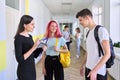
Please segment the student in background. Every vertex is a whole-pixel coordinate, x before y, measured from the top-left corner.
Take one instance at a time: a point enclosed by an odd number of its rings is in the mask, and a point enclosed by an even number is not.
[[[65,39],[63,38],[58,25],[56,21],[52,20],[48,23],[46,30],[46,34],[45,36],[48,40],[46,45],[47,45],[45,49],[44,47],[44,51],[45,51],[42,56],[42,68],[44,76],[44,80],[53,80],[53,76],[54,74],[54,79],[57,80],[64,80],[64,72],[62,64],[60,63],[59,56],[59,52],[67,52],[68,50],[67,48]],[[56,45],[56,39],[58,39],[58,45]],[[62,46],[64,49],[61,49]]]
[[[99,56],[98,48],[97,43],[94,37],[94,30],[97,25],[93,19],[93,17],[92,12],[88,9],[85,9],[81,10],[81,11],[77,13],[76,17],[79,19],[80,23],[84,28],[88,27],[89,29],[90,30],[88,36],[87,34],[86,44],[87,50],[83,61],[80,69],[80,74],[83,75],[83,66],[86,62],[85,75],[85,79],[88,80],[107,80],[107,76],[106,63],[108,59],[109,59],[111,54],[110,53],[109,35],[107,31],[104,27],[100,27],[98,32],[100,40],[101,45],[103,49],[104,55],[100,57]]]
[[[66,45],[67,43],[68,50],[70,50],[70,38],[69,27],[67,26],[65,26],[62,34],[65,40],[66,40]]]
[[[78,27],[75,29],[76,33],[75,35],[76,43],[77,52],[76,57],[79,58],[80,56],[80,46],[81,42],[80,37],[81,39],[80,28]]]
[[[39,39],[36,39],[35,44],[33,41],[32,36],[28,33],[31,32],[32,32],[35,27],[34,24],[35,24],[33,19],[34,18],[28,15],[23,15],[20,20],[20,21],[17,32],[16,33],[14,42],[15,52],[16,59],[18,63],[17,72],[18,80],[36,80],[36,72],[35,68],[34,55],[35,53],[34,52],[37,48],[40,42],[39,43]]]

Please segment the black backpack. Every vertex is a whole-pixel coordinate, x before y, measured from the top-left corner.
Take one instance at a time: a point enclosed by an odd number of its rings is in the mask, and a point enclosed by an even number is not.
[[[111,55],[107,62],[106,63],[106,68],[111,68],[111,67],[114,63],[115,55],[113,47],[112,39],[109,37],[110,51]],[[101,58],[101,54],[104,55],[103,50],[101,46],[100,41],[98,35],[98,30],[100,27],[104,27],[100,25],[97,25],[95,28],[94,32],[94,36],[96,41],[98,45],[99,58],[100,56]],[[89,33],[89,30],[86,36],[87,37]]]

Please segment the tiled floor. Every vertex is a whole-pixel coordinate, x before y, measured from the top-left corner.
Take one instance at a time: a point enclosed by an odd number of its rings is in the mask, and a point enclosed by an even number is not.
[[[80,76],[79,72],[80,74],[79,69],[79,68],[81,64],[81,60],[82,60],[84,54],[84,50],[82,48],[81,50],[81,54],[80,58],[76,58],[76,48],[74,42],[71,44],[71,63],[70,67],[64,69],[65,80],[84,80],[84,77]],[[36,66],[37,76],[37,80],[44,80],[43,77],[41,68],[41,64],[39,61],[38,64]],[[114,80],[109,77],[109,79],[107,80]]]

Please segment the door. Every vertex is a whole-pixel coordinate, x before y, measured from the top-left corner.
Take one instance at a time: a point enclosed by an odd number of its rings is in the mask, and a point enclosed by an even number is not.
[[[18,27],[18,23],[19,19],[18,21],[19,15],[19,11],[10,7],[7,7],[6,5],[6,38],[7,52],[7,71],[6,69],[7,73],[7,80],[16,80],[17,78],[16,73],[17,63],[15,58],[14,47],[14,36],[16,31],[17,25]]]

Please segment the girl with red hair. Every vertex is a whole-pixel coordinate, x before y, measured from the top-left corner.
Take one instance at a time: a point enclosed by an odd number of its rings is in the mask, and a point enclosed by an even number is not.
[[[43,68],[42,66],[43,70],[44,78],[46,80],[53,80],[53,73],[54,75],[54,79],[57,80],[64,80],[64,71],[62,65],[59,60],[59,52],[67,52],[68,50],[67,48],[65,39],[63,38],[58,25],[56,21],[52,20],[48,23],[46,30],[46,32],[45,37],[47,38],[46,49],[44,46],[44,51],[45,51],[42,58]],[[64,47],[64,51],[63,49],[61,50],[60,48],[61,46]],[[58,38],[58,43],[56,46],[56,41]]]

